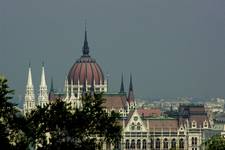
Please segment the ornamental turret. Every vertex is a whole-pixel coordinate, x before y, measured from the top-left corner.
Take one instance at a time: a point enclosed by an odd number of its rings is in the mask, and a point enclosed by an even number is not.
[[[132,79],[132,75],[130,75],[130,81],[128,95],[128,97],[127,101],[128,99],[129,109],[135,109],[136,104],[134,96],[133,86]]]
[[[45,76],[44,64],[42,64],[42,67],[41,80],[39,88],[38,104],[39,106],[44,107],[44,105],[48,104],[49,100],[48,99],[48,94],[46,81]]]
[[[31,110],[35,109],[35,100],[34,89],[32,80],[32,76],[31,67],[29,63],[28,76],[26,88],[25,99],[23,107],[24,112],[25,116],[26,114],[31,112]]]

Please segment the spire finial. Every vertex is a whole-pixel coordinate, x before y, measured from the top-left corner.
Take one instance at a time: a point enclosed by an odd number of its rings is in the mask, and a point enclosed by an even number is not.
[[[120,93],[125,93],[124,88],[123,75],[123,74],[122,72],[121,79],[121,84],[120,89]]]
[[[32,76],[31,67],[31,63],[29,62],[28,75],[27,83],[27,87],[33,87]]]
[[[129,91],[133,91],[132,76],[132,74],[130,74],[130,80]]]
[[[83,47],[82,49],[84,57],[85,56],[89,56],[89,48],[87,38],[87,26],[86,28],[87,24],[85,19],[85,35]]]
[[[45,75],[44,62],[42,62],[42,71],[41,78],[41,82],[40,86],[44,87],[48,85],[46,85]]]

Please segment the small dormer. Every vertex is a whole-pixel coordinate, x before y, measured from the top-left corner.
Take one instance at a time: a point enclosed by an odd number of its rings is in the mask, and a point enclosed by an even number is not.
[[[192,122],[192,128],[197,128],[197,123],[194,119]]]
[[[209,124],[208,126],[208,121],[206,119],[203,123],[203,128],[208,128]]]

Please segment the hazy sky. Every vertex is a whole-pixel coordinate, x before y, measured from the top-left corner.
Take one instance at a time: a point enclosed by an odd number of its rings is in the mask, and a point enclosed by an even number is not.
[[[4,74],[9,79],[11,87],[16,90],[16,95],[24,96],[24,92],[27,78],[28,64],[29,60],[31,61],[33,77],[36,93],[39,88],[42,61],[45,61],[46,75],[48,84],[50,84],[50,79],[53,75],[55,87],[62,90],[65,77],[73,63],[80,57],[84,36],[84,20],[86,19],[88,23],[88,38],[91,54],[101,66],[104,72],[110,74],[109,85],[110,91],[115,92],[119,90],[121,74],[123,71],[125,81],[126,89],[128,89],[129,77],[130,71],[133,75],[134,87],[136,97],[146,97],[144,98],[159,96],[166,97],[189,96],[218,96],[225,97],[225,0],[110,0],[16,0],[0,0],[0,73]]]

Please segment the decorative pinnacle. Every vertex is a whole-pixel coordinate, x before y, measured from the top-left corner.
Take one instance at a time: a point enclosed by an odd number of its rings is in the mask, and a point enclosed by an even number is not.
[[[124,85],[123,78],[123,74],[122,72],[121,80],[120,93],[124,93]]]
[[[84,42],[82,50],[83,52],[83,56],[89,56],[89,48],[87,38],[87,33],[86,24],[86,20],[85,22],[85,35]]]
[[[133,91],[132,76],[130,73],[130,80],[129,91]]]

